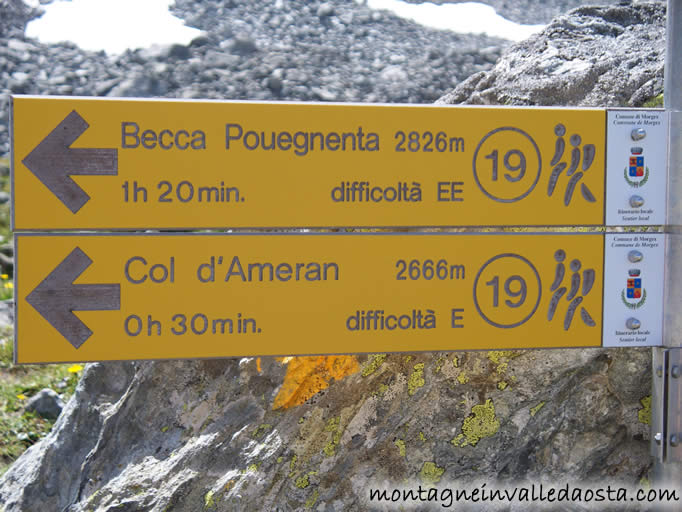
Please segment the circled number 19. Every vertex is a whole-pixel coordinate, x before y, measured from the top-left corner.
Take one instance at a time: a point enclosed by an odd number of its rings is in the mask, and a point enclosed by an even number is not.
[[[510,182],[518,182],[524,177],[526,170],[526,158],[522,151],[515,149],[511,149],[504,154],[503,161],[504,167],[508,172],[504,174],[505,179]],[[484,157],[491,160],[492,160],[492,181],[498,181],[498,150],[496,149]],[[510,173],[519,173],[514,175]]]
[[[520,275],[513,275],[506,279],[503,285],[504,291],[507,296],[513,299],[516,298],[516,301],[508,299],[505,299],[505,303],[508,307],[515,308],[519,307],[525,302],[527,294],[527,287],[526,282]],[[492,286],[493,290],[493,307],[499,307],[499,283],[500,279],[498,275],[484,284],[488,286]],[[514,283],[518,283],[518,285],[514,285]]]

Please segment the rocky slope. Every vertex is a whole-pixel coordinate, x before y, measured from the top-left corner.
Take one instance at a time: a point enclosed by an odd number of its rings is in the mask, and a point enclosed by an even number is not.
[[[600,5],[615,4],[623,0],[602,0],[598,2],[588,2],[581,0],[476,0],[494,8],[497,13],[507,19],[523,24],[542,24],[550,22],[553,18],[580,6],[598,3]],[[428,0],[435,4],[458,3],[464,3],[472,0]],[[420,4],[424,2],[424,0],[402,0],[408,3]]]
[[[0,504],[8,512],[29,510],[98,511],[314,510],[327,511],[384,510],[383,505],[368,501],[370,488],[382,485],[417,486],[529,481],[536,483],[582,482],[637,484],[650,469],[649,445],[650,351],[633,349],[589,350],[565,350],[398,354],[328,357],[93,364],[88,366],[73,398],[67,405],[50,435],[29,449],[0,480]],[[662,38],[653,37],[664,29],[664,6],[644,5],[582,9],[554,21],[542,34],[509,50],[491,73],[475,76],[443,101],[543,103],[636,102],[634,92],[651,82],[651,96],[659,94],[664,50]],[[626,62],[650,62],[626,75],[609,74],[610,67]],[[653,35],[645,46],[626,47],[625,34]],[[513,85],[519,67],[533,72],[532,80]],[[442,502],[417,504],[420,510],[443,510]],[[528,504],[518,504],[506,510],[528,510]],[[543,70],[546,62],[566,65]],[[619,510],[639,508],[627,502]]]
[[[425,28],[382,11],[374,11],[354,1],[280,0],[219,1],[215,0],[177,0],[172,11],[189,25],[203,30],[205,34],[188,45],[128,51],[119,56],[108,56],[102,52],[86,52],[70,44],[45,45],[23,36],[24,23],[37,14],[18,0],[0,0],[0,49],[0,156],[8,151],[9,94],[53,94],[57,95],[204,98],[227,99],[431,103],[469,75],[491,68],[508,42],[477,35],[461,35]]]

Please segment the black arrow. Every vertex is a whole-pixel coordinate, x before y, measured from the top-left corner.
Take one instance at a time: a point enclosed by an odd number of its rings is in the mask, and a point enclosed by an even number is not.
[[[91,197],[69,176],[74,175],[118,175],[117,149],[74,148],[69,148],[88,128],[89,124],[74,110],[34,148],[22,162],[32,173],[75,214]]]
[[[77,247],[26,297],[27,302],[33,306],[45,319],[77,349],[92,335],[92,331],[77,317],[73,313],[73,311],[89,311],[120,310],[120,284],[82,284],[74,285],[73,281],[79,277],[93,262],[81,249]]]

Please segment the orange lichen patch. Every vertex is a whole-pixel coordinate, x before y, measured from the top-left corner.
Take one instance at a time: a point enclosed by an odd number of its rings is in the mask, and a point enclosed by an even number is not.
[[[273,409],[287,408],[303,404],[310,398],[320,391],[327,388],[331,379],[339,380],[358,371],[359,365],[356,356],[309,356],[305,357],[297,357],[277,358],[284,364],[289,363],[282,387],[273,402]]]
[[[262,372],[261,367],[261,359],[259,356],[256,360],[256,366],[258,373],[260,373]]]

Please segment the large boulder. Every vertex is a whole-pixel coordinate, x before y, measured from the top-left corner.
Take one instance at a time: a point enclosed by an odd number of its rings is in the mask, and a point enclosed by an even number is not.
[[[566,15],[559,16],[541,33],[511,47],[490,71],[478,73],[470,77],[437,102],[446,103],[517,105],[606,106],[640,106],[662,92],[665,43],[665,6],[659,2],[605,7],[581,7]]]
[[[467,485],[527,481],[538,483],[579,482],[637,484],[649,471],[650,350],[644,349],[575,349],[401,354],[295,358],[251,358],[224,360],[88,364],[75,394],[61,414],[52,432],[22,455],[0,480],[0,504],[6,512],[42,510],[83,511],[331,510],[377,510],[402,504],[369,502],[370,489],[453,483]],[[644,4],[622,7],[580,9],[553,22],[542,34],[512,48],[490,74],[476,76],[443,101],[573,104],[626,103],[648,82],[652,98],[662,92],[664,6]],[[610,91],[597,94],[607,84],[598,77],[621,72],[612,68],[638,59],[651,63],[609,82]],[[560,72],[552,67],[541,73],[549,49],[568,63]],[[651,36],[643,46],[623,36],[628,33]],[[517,81],[521,68],[535,71],[528,80]],[[443,502],[433,502],[433,510],[441,510]]]

